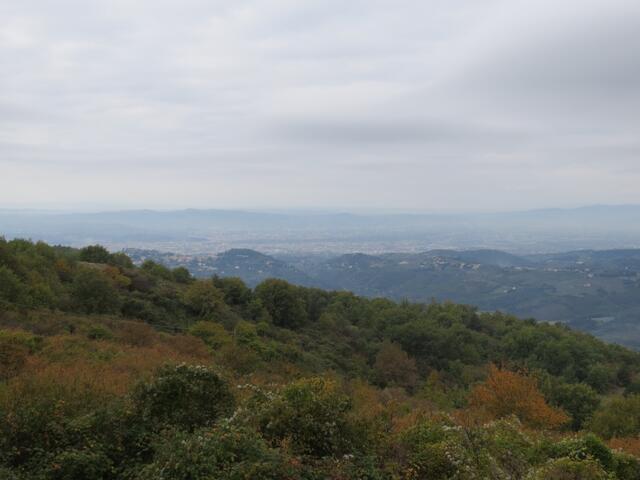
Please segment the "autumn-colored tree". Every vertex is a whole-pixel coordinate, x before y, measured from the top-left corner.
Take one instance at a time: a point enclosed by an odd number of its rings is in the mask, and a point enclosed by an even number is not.
[[[543,428],[554,429],[563,425],[569,421],[567,414],[561,410],[548,405],[544,397],[538,388],[536,380],[530,376],[499,368],[491,364],[488,378],[481,384],[476,386],[470,394],[469,401],[470,407],[481,411],[491,418],[496,419],[507,417],[513,415],[517,416],[523,424],[535,428]]]
[[[416,385],[418,378],[418,374],[415,360],[406,353],[399,344],[387,341],[385,341],[376,356],[374,367],[378,379],[382,384],[392,386],[399,386],[407,388],[412,388]]]

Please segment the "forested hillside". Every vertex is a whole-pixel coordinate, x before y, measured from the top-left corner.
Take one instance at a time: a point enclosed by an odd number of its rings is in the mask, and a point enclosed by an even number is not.
[[[148,258],[170,267],[185,266],[197,277],[207,278],[214,274],[222,276],[238,276],[252,286],[269,277],[280,278],[299,285],[354,292],[359,295],[421,302],[435,300],[476,305],[482,311],[502,311],[526,318],[565,323],[575,329],[588,332],[606,341],[619,343],[640,351],[640,249],[602,251],[586,250],[561,253],[520,256],[496,250],[433,250],[419,253],[355,254],[332,256],[305,254],[282,254],[277,258],[249,250],[230,250],[216,256],[182,255],[173,253],[131,249],[127,251],[136,264]]]
[[[558,325],[542,324],[498,313],[480,313],[473,307],[448,303],[417,304],[359,297],[349,293],[297,287],[281,280],[267,279],[252,289],[236,278],[194,279],[185,268],[170,269],[150,261],[136,268],[125,254],[113,254],[98,245],[79,250],[20,240],[0,241],[0,478],[15,479],[377,479],[640,479],[640,372],[640,354]]]

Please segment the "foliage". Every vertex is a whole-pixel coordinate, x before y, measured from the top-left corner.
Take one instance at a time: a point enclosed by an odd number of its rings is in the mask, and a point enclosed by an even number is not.
[[[119,309],[120,303],[118,293],[113,283],[109,277],[101,271],[93,268],[82,268],[75,277],[72,286],[72,294],[78,309],[86,313],[114,313]]]
[[[544,397],[537,387],[537,383],[534,378],[511,371],[498,369],[495,365],[491,365],[489,375],[485,382],[475,387],[470,394],[469,405],[485,412],[492,418],[504,418],[514,414],[524,423],[535,428],[557,428],[566,423],[569,419],[564,412],[548,405]]]
[[[184,292],[184,300],[186,304],[199,318],[208,319],[214,318],[216,314],[220,313],[224,305],[224,293],[219,289],[210,281],[199,280],[192,283]]]
[[[348,415],[352,407],[350,398],[339,392],[336,383],[322,378],[312,378],[294,382],[283,389],[278,396],[267,404],[258,419],[260,430],[264,436],[276,445],[286,442],[298,454],[320,457],[350,454],[359,446],[354,426],[350,423]]]
[[[288,328],[295,328],[304,324],[307,318],[306,307],[303,299],[298,293],[298,289],[282,280],[274,279],[266,280],[256,287],[255,294],[261,303],[268,312],[276,325]]]
[[[142,480],[184,480],[201,479],[238,480],[252,478],[270,480],[291,478],[284,457],[276,450],[272,449],[252,431],[244,428],[224,424],[215,428],[198,430],[191,434],[180,432],[169,432],[160,442],[153,462],[145,467],[138,478]]]
[[[416,386],[418,379],[418,373],[415,360],[409,357],[405,351],[397,344],[386,341],[376,355],[374,369],[378,380],[382,385],[399,386],[410,389]]]
[[[612,398],[596,411],[589,423],[589,429],[606,439],[614,437],[627,437],[640,435],[640,395],[631,395],[627,397],[620,397]]]
[[[235,401],[225,382],[213,371],[205,366],[181,364],[177,366],[168,366],[161,369],[152,381],[142,383],[137,387],[133,398],[136,409],[147,423],[159,425],[169,425],[179,429],[192,430],[198,427],[212,425],[218,418],[230,414],[233,409]]]
[[[171,270],[152,262],[134,268],[125,256],[94,247],[83,251],[20,240],[0,241],[0,477],[11,479],[122,479],[179,478],[342,480],[473,479],[602,478],[622,480],[640,479],[640,399],[633,392],[640,374],[640,355],[557,325],[539,324],[499,313],[478,313],[474,308],[450,303],[413,304],[298,287],[272,279],[251,290],[239,279],[192,280],[186,271]]]

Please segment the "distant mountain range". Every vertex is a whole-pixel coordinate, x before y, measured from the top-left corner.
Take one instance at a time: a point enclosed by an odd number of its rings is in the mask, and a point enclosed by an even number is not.
[[[216,256],[195,256],[130,249],[126,252],[138,262],[151,259],[172,267],[184,265],[197,276],[206,277],[213,275],[241,277],[252,286],[269,277],[281,278],[296,284],[335,290],[348,290],[360,295],[417,301],[444,300],[475,305],[482,311],[498,310],[546,321],[562,322],[594,334],[604,339],[640,348],[640,249],[595,251],[591,250],[521,256],[495,250],[434,250],[416,254],[392,253],[378,255],[348,254],[327,258],[299,255],[278,258],[247,249],[232,249]]]
[[[144,210],[90,213],[51,213],[35,211],[0,210],[0,232],[10,238],[23,237],[78,246],[99,242],[115,248],[130,246],[163,250],[198,252],[221,252],[232,246],[270,252],[329,252],[333,253],[399,251],[415,252],[440,248],[455,249],[488,248],[520,253],[555,252],[578,249],[640,248],[640,206],[593,206],[574,209],[554,209],[488,214],[366,214],[297,212],[293,213],[278,213],[223,210],[194,210],[160,211]]]

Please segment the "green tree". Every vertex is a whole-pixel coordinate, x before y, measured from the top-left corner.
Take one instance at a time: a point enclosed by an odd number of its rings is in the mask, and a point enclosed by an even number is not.
[[[173,278],[176,282],[180,283],[187,284],[191,282],[193,278],[190,273],[188,269],[184,267],[177,267],[172,270]]]
[[[223,292],[219,289],[209,280],[197,280],[188,286],[184,294],[184,301],[189,308],[199,317],[209,319],[220,313],[223,309],[225,305]]]
[[[235,400],[226,383],[210,368],[203,366],[182,364],[177,366],[169,366],[162,368],[152,380],[138,385],[133,398],[136,409],[144,420],[158,427],[174,427],[179,429],[190,430],[204,426],[211,425],[219,418],[231,413],[235,405]]]
[[[603,403],[601,407],[595,412],[592,418],[588,423],[588,428],[595,433],[606,439],[614,437],[628,437],[640,435],[640,395],[631,395],[627,397],[617,397]]]
[[[339,392],[335,383],[321,378],[312,378],[297,381],[285,387],[279,396],[269,402],[261,412],[260,421],[260,429],[266,438],[277,443],[288,440],[295,453],[319,457],[350,454],[364,441],[350,423],[348,415],[353,406],[349,397]]]
[[[81,249],[79,257],[81,261],[93,263],[108,263],[111,259],[111,255],[106,248],[100,245],[91,245]]]
[[[251,299],[252,293],[250,289],[246,285],[239,277],[223,277],[214,276],[212,280],[213,284],[223,292],[225,301],[228,305],[239,306],[247,305]]]
[[[233,425],[223,425],[212,430],[208,429],[191,434],[181,432],[169,434],[159,446],[153,462],[142,469],[142,473],[138,476],[139,480],[197,480],[201,479],[232,480],[251,479],[274,480],[299,478],[277,450],[272,449],[253,431]]]
[[[120,306],[120,298],[117,290],[110,279],[103,273],[99,270],[91,268],[81,268],[75,277],[71,289],[72,299],[77,308],[86,313],[114,313],[118,311]]]
[[[566,384],[562,383],[552,389],[549,395],[550,401],[560,407],[572,417],[571,424],[571,428],[578,431],[592,415],[596,410],[600,402],[600,398],[597,392],[592,388],[585,384]]]
[[[24,296],[26,289],[24,285],[20,279],[12,270],[5,266],[0,266],[0,301],[11,302],[25,302]]]
[[[296,287],[283,280],[277,279],[268,279],[259,284],[255,290],[255,295],[270,315],[275,325],[288,328],[295,328],[304,325],[307,319],[307,312],[304,300]]]

